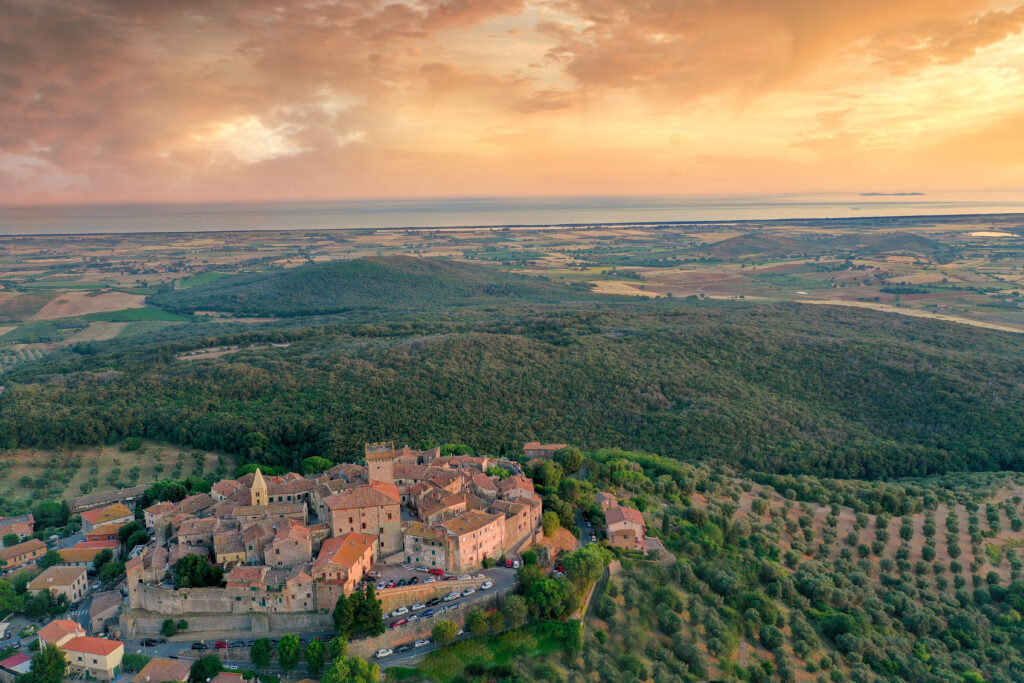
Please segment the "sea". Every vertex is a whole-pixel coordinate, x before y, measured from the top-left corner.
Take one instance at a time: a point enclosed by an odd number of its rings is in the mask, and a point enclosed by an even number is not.
[[[669,196],[388,199],[152,204],[69,205],[52,206],[0,206],[0,235],[193,232],[216,231],[443,228],[492,226],[497,227],[714,222],[992,214],[1024,214],[1024,191],[883,194],[879,193],[704,196]]]

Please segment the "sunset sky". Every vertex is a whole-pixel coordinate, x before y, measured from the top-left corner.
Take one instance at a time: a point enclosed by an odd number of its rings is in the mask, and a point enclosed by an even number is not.
[[[1024,4],[970,0],[424,0],[416,2],[247,0],[0,0],[0,204],[452,196],[594,195],[1020,189],[1024,179]]]

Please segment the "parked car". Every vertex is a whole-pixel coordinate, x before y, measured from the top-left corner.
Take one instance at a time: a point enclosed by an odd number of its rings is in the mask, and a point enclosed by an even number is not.
[[[471,575],[465,574],[457,576],[458,580],[468,580],[472,578]]]
[[[487,579],[485,575],[481,573],[482,574],[478,574],[473,577],[476,580],[482,580]]]
[[[415,576],[413,576],[408,580],[407,585],[414,585],[418,583],[419,581],[419,577]]]
[[[401,587],[406,585],[406,579],[402,578],[404,579],[400,579],[396,582],[393,584],[397,587]]]
[[[422,613],[421,617],[425,619],[434,616],[435,612],[433,609],[428,609]]]
[[[562,572],[564,573],[564,569],[563,565],[560,564],[555,567],[556,572],[557,571]]]
[[[460,596],[459,592],[455,591],[448,594],[444,596],[443,600],[447,602],[458,599]]]
[[[414,648],[411,643],[406,643],[399,646],[396,650],[399,654],[400,653],[406,652]]]
[[[147,647],[151,647],[157,644],[156,639],[151,638],[147,638],[140,641],[140,645]]]
[[[429,573],[434,575],[437,576],[441,576],[445,573],[442,569],[438,568],[430,568]]]
[[[414,644],[414,648],[419,648],[430,644],[430,639],[417,639]]]
[[[379,579],[381,575],[379,571],[374,570],[367,573],[367,575],[371,578],[375,579]]]
[[[97,590],[101,589],[103,585],[101,581],[98,581],[92,584],[92,590]]]
[[[452,581],[456,580],[456,577],[454,576],[448,576],[444,578],[444,581]]]
[[[376,590],[379,591],[385,589],[387,586],[386,582],[381,581],[376,584]]]
[[[395,628],[406,624],[409,621],[405,618],[400,618],[390,623],[390,628]]]
[[[516,560],[513,560],[512,567],[512,568],[517,569],[520,567],[520,562],[517,558]]]
[[[432,598],[425,603],[427,607],[431,607],[441,603],[443,601],[439,598],[434,597],[436,598]]]
[[[375,657],[379,659],[385,658],[393,654],[393,650],[388,648],[383,648],[376,651]]]
[[[506,560],[505,563],[505,567],[508,568],[512,568],[512,561],[510,560]]]
[[[427,567],[423,566],[419,566],[415,568],[415,571],[423,573],[427,573],[429,571]]]
[[[425,579],[424,583],[427,584],[436,582],[437,579],[434,577],[430,577],[426,579]]]
[[[236,671],[240,668],[236,665],[229,664],[225,664],[224,667],[229,670]]]
[[[408,613],[409,611],[408,607],[403,606],[396,609],[391,613],[391,616],[397,617]]]
[[[493,582],[491,581],[486,581],[480,586],[481,590],[487,590],[493,587]]]
[[[589,521],[587,521],[586,524],[587,527],[590,528],[592,527],[592,523]]]
[[[462,596],[468,596],[473,594],[476,592],[474,588],[471,587],[466,589],[466,590],[462,592]]]
[[[414,611],[422,609],[426,607],[426,604],[422,603],[416,603],[412,605],[410,609]]]
[[[418,620],[420,617],[416,614],[412,614],[408,617],[408,621],[411,622]]]
[[[191,649],[195,650],[199,650],[199,651],[207,649],[207,646],[202,642],[194,642],[191,647]]]
[[[388,580],[385,587],[387,588],[391,588],[396,586],[396,583],[394,579]]]
[[[216,649],[224,649],[228,648],[228,641],[219,640],[215,642],[214,647]]]

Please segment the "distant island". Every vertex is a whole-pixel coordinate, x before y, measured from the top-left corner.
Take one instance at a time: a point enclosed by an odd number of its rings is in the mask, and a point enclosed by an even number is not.
[[[875,196],[925,196],[925,193],[919,192],[901,192],[893,193],[871,192],[867,192],[865,193],[860,193],[859,197],[860,196],[864,197]]]

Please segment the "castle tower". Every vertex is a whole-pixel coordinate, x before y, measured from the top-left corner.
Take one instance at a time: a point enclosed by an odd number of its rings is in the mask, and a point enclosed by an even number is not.
[[[257,468],[254,476],[253,483],[250,490],[251,502],[251,506],[267,506],[269,501],[267,485],[263,477],[259,468]]]
[[[394,463],[397,455],[392,441],[371,444],[367,443],[364,448],[369,480],[394,484]]]

